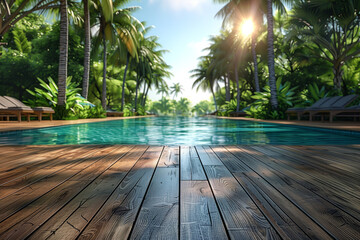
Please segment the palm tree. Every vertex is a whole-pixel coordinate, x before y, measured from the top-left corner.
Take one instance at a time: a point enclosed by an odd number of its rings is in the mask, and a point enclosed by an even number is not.
[[[60,32],[59,59],[58,82],[58,106],[64,106],[66,101],[66,87],[67,73],[68,51],[68,27],[67,4],[67,0],[61,0],[60,3]]]
[[[179,95],[177,94],[181,94],[183,90],[182,85],[181,87],[180,83],[174,83],[173,86],[170,87],[171,91],[170,93],[174,95],[173,99],[174,99]]]
[[[169,95],[169,88],[166,82],[162,82],[164,83],[161,83],[159,88],[158,89],[157,93],[160,94],[161,94],[162,97],[164,97],[164,95],[167,96]]]
[[[86,100],[88,97],[89,80],[90,66],[90,60],[91,44],[90,15],[89,4],[89,0],[83,0],[84,12],[84,28],[85,32],[84,49],[84,70],[82,86],[82,95]]]
[[[204,56],[206,57],[202,57],[200,63],[198,64],[198,68],[191,70],[192,73],[194,73],[190,76],[196,79],[195,80],[193,84],[193,88],[197,86],[197,90],[202,89],[203,91],[210,90],[212,94],[215,107],[215,111],[217,111],[217,106],[216,99],[214,91],[214,87],[216,83],[216,79],[212,77],[207,74],[209,66],[211,63],[211,58],[208,56]]]
[[[260,87],[259,83],[258,72],[257,56],[256,52],[257,32],[258,27],[262,24],[262,19],[263,13],[262,8],[262,4],[260,0],[215,0],[218,2],[226,2],[227,4],[217,12],[216,16],[223,18],[223,27],[227,27],[229,25],[233,27],[233,31],[239,31],[239,22],[247,19],[251,19],[255,26],[254,30],[251,35],[251,50],[253,59],[254,67],[254,75],[255,91],[258,92],[260,91]]]
[[[266,15],[267,19],[267,28],[268,37],[267,35],[268,46],[267,51],[268,49],[268,58],[269,80],[269,84],[271,93],[270,100],[271,104],[274,109],[278,109],[277,90],[276,86],[275,67],[275,63],[274,46],[274,42],[273,21],[273,15],[272,6],[273,8],[272,0],[267,0],[267,11]]]
[[[102,43],[103,50],[103,74],[102,97],[102,107],[106,110],[106,78],[107,56],[107,41],[113,44],[117,43],[117,46],[123,47],[125,45],[127,49],[131,49],[130,54],[135,54],[135,45],[132,31],[135,31],[133,24],[132,26],[133,21],[138,21],[129,14],[139,8],[135,7],[132,7],[121,9],[118,8],[125,2],[121,1],[117,1],[113,2],[109,0],[96,0],[95,4],[96,8],[96,11],[94,15],[95,19],[95,23],[93,27],[98,28],[96,35],[95,42],[94,45],[97,50]],[[124,54],[123,50],[121,54]]]

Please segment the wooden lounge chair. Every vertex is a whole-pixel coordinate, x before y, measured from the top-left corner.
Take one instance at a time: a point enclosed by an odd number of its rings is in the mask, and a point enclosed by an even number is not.
[[[11,117],[17,117],[17,119],[20,123],[22,115],[27,117],[27,121],[30,121],[30,117],[32,116],[36,116],[40,122],[42,120],[43,115],[47,115],[51,118],[49,119],[52,120],[52,115],[54,112],[53,108],[47,107],[41,107],[31,108],[23,103],[17,99],[11,97],[5,96],[0,96],[0,102],[1,106],[0,111],[0,115],[7,118],[6,119],[8,122],[10,116]]]
[[[293,108],[289,108],[286,112],[289,121],[292,114],[297,116],[297,120],[300,120],[302,115],[308,110],[312,108],[317,108],[324,104],[329,100],[332,99],[329,97],[324,98],[320,99],[311,106],[306,108],[305,107]]]
[[[358,98],[358,95],[348,95],[342,97],[337,101],[329,107],[324,107],[314,110],[310,110],[311,117],[316,115],[320,115],[323,122],[324,118],[324,115],[329,115],[329,121],[332,122],[335,116],[340,114],[341,113],[351,113],[351,112],[355,113],[356,111],[360,106],[355,106],[348,108],[345,107],[347,106],[356,99]]]
[[[109,117],[123,117],[123,112],[119,112],[111,109],[108,109],[106,112],[106,116]]]
[[[247,116],[247,113],[244,111],[247,110],[251,107],[247,106],[249,107],[246,107],[241,110],[237,112],[235,111],[230,113],[230,116],[233,117],[243,117]]]
[[[341,109],[337,109],[331,110],[329,112],[330,116],[329,117],[330,122],[332,122],[334,117],[345,117],[349,118],[350,117],[354,119],[355,122],[356,118],[360,119],[360,104],[358,105]]]
[[[34,110],[32,109],[28,106],[18,106],[13,103],[6,98],[2,96],[0,96],[0,102],[1,106],[0,111],[0,115],[6,118],[7,121],[9,121],[9,118],[12,117],[16,117],[19,122],[21,121],[21,117],[26,115],[27,121],[30,121],[30,115],[33,114],[34,114]]]
[[[44,116],[49,116],[49,117],[51,121],[53,120],[53,116],[52,116],[55,112],[52,108],[48,107],[34,107],[36,108],[32,108],[36,117],[37,117],[40,122]],[[14,104],[18,106],[27,107],[29,107],[17,99],[12,97],[5,96],[4,98],[8,99],[10,101]]]

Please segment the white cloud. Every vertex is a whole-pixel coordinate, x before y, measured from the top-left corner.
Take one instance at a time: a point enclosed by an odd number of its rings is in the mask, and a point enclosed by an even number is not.
[[[190,11],[191,10],[198,9],[208,2],[210,1],[208,0],[149,0],[150,3],[155,3],[160,2],[165,8],[169,8],[172,10],[180,11],[181,10],[186,10]]]

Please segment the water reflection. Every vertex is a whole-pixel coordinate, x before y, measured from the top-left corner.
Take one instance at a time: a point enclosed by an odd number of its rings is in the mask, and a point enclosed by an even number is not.
[[[222,145],[245,144],[276,144],[299,145],[338,144],[360,144],[360,135],[348,135],[330,131],[318,130],[311,128],[272,124],[262,123],[257,122],[210,118],[162,117],[156,117],[152,118],[143,118],[91,123],[21,131],[14,133],[0,135],[0,144],[115,144],[138,144],[161,145]]]

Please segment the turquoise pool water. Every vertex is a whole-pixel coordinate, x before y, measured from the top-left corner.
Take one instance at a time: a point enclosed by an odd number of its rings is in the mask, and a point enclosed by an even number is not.
[[[223,119],[207,118],[190,118],[152,117],[148,118],[129,119],[73,125],[29,130],[4,133],[0,134],[0,144],[30,145],[41,144],[47,145],[50,144],[136,144],[159,145],[219,145],[242,144],[275,144],[298,145],[320,145],[343,144],[360,144],[360,133],[355,133],[314,128],[244,121]]]

